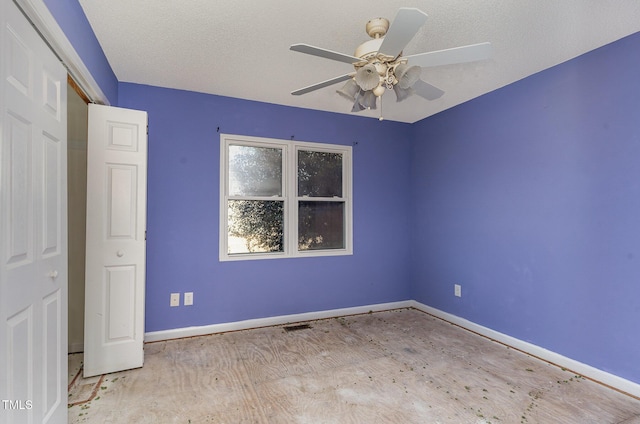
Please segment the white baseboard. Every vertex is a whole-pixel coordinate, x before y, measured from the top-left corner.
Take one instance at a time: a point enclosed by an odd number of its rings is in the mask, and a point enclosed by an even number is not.
[[[454,315],[423,304],[413,300],[403,301],[338,309],[287,315],[200,326],[189,327],[145,333],[145,342],[151,342],[198,336],[292,323],[345,316],[403,308],[414,308],[432,315],[488,338],[516,349],[535,357],[548,362],[640,399],[640,384],[636,383],[530,343],[499,332]]]
[[[468,320],[434,308],[415,301],[410,301],[411,307],[417,309],[486,337],[563,368],[635,397],[640,399],[640,384],[628,380],[564,356],[536,345],[521,340],[480,325]]]
[[[215,324],[203,326],[197,326],[151,332],[145,333],[144,342],[150,342],[205,335],[263,327],[306,321],[367,313],[400,308],[407,308],[412,306],[412,301],[403,301],[345,308],[296,314],[254,319],[225,323]]]

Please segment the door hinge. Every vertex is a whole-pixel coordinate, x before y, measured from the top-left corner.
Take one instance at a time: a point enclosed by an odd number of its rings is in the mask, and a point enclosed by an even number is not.
[[[147,135],[149,135],[149,126],[147,123],[146,132],[147,130]]]
[[[147,230],[145,230],[145,235],[144,239],[146,242],[147,238]]]

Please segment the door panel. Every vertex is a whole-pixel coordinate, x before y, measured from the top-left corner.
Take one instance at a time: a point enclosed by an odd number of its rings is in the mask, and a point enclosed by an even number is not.
[[[34,349],[34,320],[33,307],[29,306],[6,319],[7,337],[7,377],[8,397],[2,399],[17,400],[29,400],[34,399]],[[21,422],[33,422],[33,411],[29,410],[22,414],[13,411],[9,411],[10,418],[8,422]]]
[[[59,121],[62,113],[61,96],[62,85],[63,81],[61,81],[51,74],[45,69],[42,74],[43,86],[43,110],[49,114],[54,120]],[[66,88],[66,79],[64,82]]]
[[[28,264],[33,261],[33,199],[32,182],[33,174],[32,169],[33,157],[32,153],[31,126],[29,122],[16,116],[12,113],[8,113],[6,117],[6,130],[3,142],[4,146],[4,156],[7,160],[3,161],[4,175],[4,185],[7,195],[6,203],[7,213],[6,222],[7,226],[6,239],[2,241],[7,243],[7,266],[12,267]]]
[[[145,269],[146,244],[145,240],[146,214],[147,117],[146,112],[89,104],[89,131],[87,159],[87,232],[85,304],[85,338],[84,373],[85,377],[139,367],[143,364]]]
[[[42,166],[44,178],[43,179],[43,192],[42,201],[44,212],[42,216],[42,253],[44,258],[59,254],[61,245],[60,240],[61,236],[60,219],[61,206],[60,202],[61,194],[61,159],[63,152],[61,152],[61,143],[50,135],[45,133],[43,136],[43,160]]]
[[[108,315],[107,323],[108,327],[106,332],[107,338],[104,343],[118,343],[122,341],[134,340],[135,336],[135,330],[134,326],[135,320],[135,308],[136,266],[112,266],[106,268],[106,285],[105,292],[109,294],[105,297],[109,303],[107,307]]]
[[[135,240],[136,235],[137,197],[137,166],[132,166],[107,164],[108,182],[108,188],[109,194],[108,201],[110,204],[107,212],[108,232],[107,239],[130,239]]]
[[[60,404],[63,397],[62,389],[65,387],[59,384],[64,375],[61,364],[67,360],[66,355],[62,355],[65,347],[60,346],[62,338],[62,307],[61,290],[57,290],[44,298],[43,303],[43,327],[45,331],[46,340],[43,351],[44,367],[42,374],[44,379],[43,386],[44,391],[43,396],[43,405],[46,411],[54,411],[56,404]]]
[[[30,97],[32,91],[33,73],[33,54],[31,50],[28,46],[28,42],[22,38],[19,32],[13,29],[14,22],[6,22],[6,27],[7,49],[3,57],[7,64],[7,74],[6,78],[7,82],[11,84],[26,97]]]

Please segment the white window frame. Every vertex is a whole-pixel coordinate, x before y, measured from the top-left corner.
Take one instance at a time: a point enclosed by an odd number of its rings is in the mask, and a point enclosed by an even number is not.
[[[352,186],[352,146],[275,139],[227,134],[220,134],[220,180],[219,261],[227,261],[308,257],[353,255]],[[282,174],[282,197],[263,198],[259,200],[284,200],[284,252],[276,252],[228,254],[228,202],[230,198],[228,190],[229,186],[229,166],[228,145],[243,145],[256,147],[277,148],[282,149],[283,155]],[[330,249],[298,250],[298,202],[307,200],[320,201],[333,201],[340,200],[344,202],[344,249]],[[299,150],[308,150],[342,154],[342,198],[315,198],[298,197],[297,164]]]

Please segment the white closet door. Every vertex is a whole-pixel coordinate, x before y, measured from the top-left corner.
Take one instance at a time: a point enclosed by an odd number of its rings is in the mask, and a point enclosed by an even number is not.
[[[11,0],[0,0],[1,109],[0,120],[0,391],[2,423],[67,423],[67,286],[66,113],[66,70],[24,17]]]
[[[145,238],[146,220],[147,118],[147,112],[97,105],[89,105],[89,126],[87,160],[87,221],[86,248],[84,372],[85,377],[139,367],[143,365],[145,270],[146,243]]]

